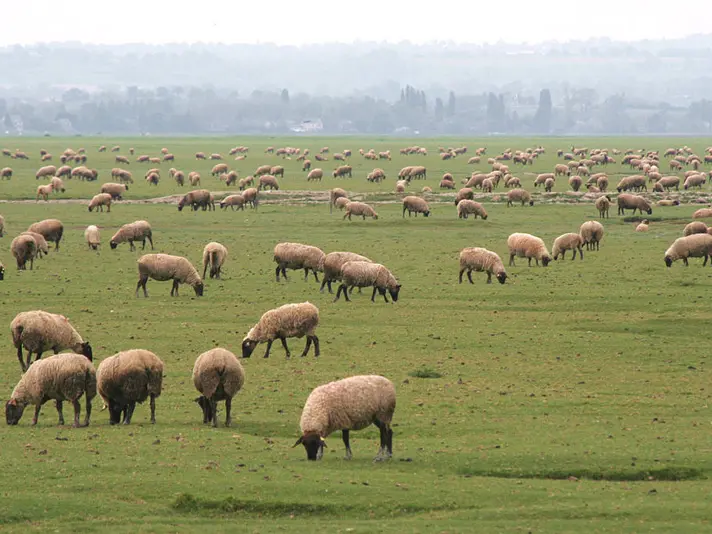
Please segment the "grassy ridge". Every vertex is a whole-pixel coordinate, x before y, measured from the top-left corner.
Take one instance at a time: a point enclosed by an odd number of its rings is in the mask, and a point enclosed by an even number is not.
[[[399,204],[381,204],[379,220],[345,222],[323,204],[263,204],[258,211],[179,213],[173,205],[117,205],[110,214],[97,215],[76,204],[0,204],[8,232],[0,241],[0,259],[8,269],[0,288],[0,323],[8,325],[17,312],[40,308],[65,314],[94,347],[97,361],[127,348],[148,348],[166,361],[165,391],[158,401],[157,426],[148,424],[148,406],[138,407],[131,427],[111,428],[99,400],[89,429],[57,428],[53,404],[44,405],[38,427],[30,428],[31,413],[16,427],[0,427],[0,531],[187,531],[202,529],[262,531],[313,529],[359,532],[503,531],[708,531],[710,475],[707,356],[701,334],[712,317],[707,302],[712,284],[699,259],[666,270],[662,257],[696,207],[691,205],[657,209],[648,234],[638,234],[619,217],[609,220],[600,252],[585,253],[584,261],[556,261],[548,268],[508,267],[508,283],[487,285],[483,274],[475,276],[475,285],[457,283],[459,249],[482,245],[506,257],[506,237],[517,230],[537,234],[548,243],[596,215],[592,204],[541,204],[521,209],[488,202],[489,220],[457,221],[454,205],[437,205],[431,218],[402,219]],[[245,361],[246,385],[233,404],[233,428],[204,428],[190,376],[196,355],[218,344],[237,353],[243,336],[266,309],[307,299],[320,307],[322,357],[286,360],[278,344],[266,361],[262,345]],[[398,391],[393,462],[372,465],[379,443],[375,427],[352,434],[353,461],[345,462],[339,433],[330,436],[322,463],[307,463],[303,449],[293,449],[302,406],[313,386],[358,373],[380,373],[392,379]],[[288,283],[275,283],[272,247],[285,239],[361,253],[389,266],[404,286],[397,304],[370,303],[370,292],[338,304],[293,272]],[[218,240],[230,250],[222,281],[208,281],[203,299],[184,286],[178,299],[169,297],[170,283],[148,282],[149,299],[134,298],[137,253],[127,248],[89,253],[82,237],[86,224],[99,223],[104,244],[119,225],[140,218],[152,222],[157,251],[184,255],[197,265],[206,242]],[[47,217],[60,217],[67,231],[61,250],[37,262],[35,271],[16,272],[9,251],[10,239],[32,222]],[[267,141],[205,139],[120,140],[179,153],[223,151],[236,144],[250,145],[249,170],[268,158],[256,154]],[[20,375],[8,331],[0,364],[0,387],[6,399]],[[22,140],[8,144],[29,150],[26,146],[76,146],[78,139]],[[24,175],[0,185],[21,197],[37,181]],[[647,147],[648,140],[587,140],[588,146]],[[360,148],[360,140],[320,139],[308,142],[313,151],[321,146]],[[508,138],[486,146],[523,148],[539,142]],[[362,140],[364,147],[396,149],[410,142]],[[99,186],[71,183],[70,195],[85,198]],[[457,146],[461,141],[419,142],[433,151],[439,145]],[[546,141],[549,158],[553,152],[571,141]],[[178,188],[165,179],[158,194],[172,194]],[[301,140],[269,140],[275,146],[308,144]],[[353,191],[368,192],[365,180],[353,178]],[[89,151],[108,141],[81,139]],[[290,349],[298,355],[305,340],[291,340]],[[685,140],[701,154],[705,140]],[[157,195],[141,183],[135,195]],[[682,143],[660,140],[660,147]],[[379,187],[390,192],[392,179]],[[403,166],[396,155],[391,168]]]

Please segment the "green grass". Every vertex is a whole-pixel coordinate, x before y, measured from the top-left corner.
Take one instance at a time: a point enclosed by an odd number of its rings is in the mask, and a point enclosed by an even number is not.
[[[704,532],[710,530],[710,386],[705,331],[711,319],[711,270],[696,259],[665,269],[662,255],[698,206],[655,208],[648,234],[634,233],[635,221],[612,216],[599,252],[585,252],[585,260],[553,262],[548,268],[528,268],[520,258],[505,284],[485,284],[486,274],[474,274],[475,285],[457,283],[459,249],[483,245],[507,259],[506,238],[512,231],[530,231],[550,243],[596,215],[591,203],[538,203],[532,208],[506,208],[502,202],[487,202],[488,220],[458,220],[450,199],[434,200],[432,218],[402,218],[391,178],[372,189],[360,175],[351,180],[330,180],[312,187],[325,189],[338,183],[357,193],[380,193],[379,220],[347,222],[316,200],[263,203],[257,211],[180,213],[170,204],[117,204],[110,214],[95,214],[74,203],[0,203],[7,230],[0,242],[0,259],[8,269],[0,287],[0,323],[7,325],[18,312],[40,308],[64,314],[94,346],[96,362],[123,349],[142,348],[154,351],[166,364],[164,392],[158,400],[157,425],[148,424],[148,406],[138,406],[131,427],[111,427],[98,399],[89,429],[57,428],[54,406],[46,404],[34,429],[29,411],[17,427],[0,426],[0,532],[187,532],[199,530],[267,532],[314,530],[341,532],[590,532],[629,531]],[[203,426],[190,374],[197,355],[217,345],[239,354],[241,339],[264,311],[284,303],[308,300],[320,307],[321,358],[286,358],[278,343],[266,361],[262,344],[244,364],[247,378],[233,405],[233,428]],[[379,445],[376,427],[352,433],[353,460],[346,462],[339,433],[331,435],[322,462],[308,463],[303,448],[294,448],[303,402],[315,386],[347,375],[380,373],[394,381],[399,399],[394,421],[394,459],[388,463],[372,463]],[[362,253],[388,266],[403,285],[398,303],[370,302],[370,291],[337,302],[293,271],[288,283],[275,283],[272,250],[276,242],[289,240]],[[184,286],[178,299],[169,297],[170,283],[148,282],[149,299],[134,297],[140,249],[88,251],[82,237],[86,224],[99,224],[105,245],[117,227],[143,217],[153,224],[156,251],[184,255],[197,265],[207,241],[220,241],[231,251],[221,281],[207,281],[203,299]],[[434,153],[438,145],[489,146],[489,152],[545,144],[548,160],[536,163],[533,173],[552,168],[556,149],[570,147],[572,140],[490,140],[236,139],[124,139],[117,143],[153,154],[165,145],[183,159],[198,150],[223,152],[239,143],[252,147],[242,177],[263,161],[282,161],[262,154],[264,145],[351,148],[358,162],[358,147],[393,150],[416,142]],[[34,271],[17,272],[9,250],[11,239],[33,221],[58,216],[67,230],[61,249],[36,262]],[[1,199],[33,197],[37,151],[42,145],[56,155],[68,146],[86,146],[91,158],[99,144],[112,145],[113,139],[6,139],[5,147],[26,149],[36,158],[10,182],[0,183]],[[576,145],[657,148],[687,144],[700,153],[710,140],[577,139]],[[0,387],[6,399],[21,374],[7,330],[0,364]],[[443,163],[429,156],[427,185],[436,185],[441,169],[471,171],[463,160]],[[140,182],[127,198],[148,198],[180,192],[165,178],[156,192]],[[87,199],[98,185],[71,182],[66,196]],[[288,170],[286,188],[308,190],[300,172]],[[304,339],[287,341],[294,355],[302,351]],[[391,172],[414,159],[395,155]]]

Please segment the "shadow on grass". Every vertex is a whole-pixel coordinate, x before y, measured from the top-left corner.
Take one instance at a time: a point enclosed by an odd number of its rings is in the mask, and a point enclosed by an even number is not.
[[[689,467],[667,467],[658,469],[642,470],[612,470],[584,469],[557,470],[533,472],[529,472],[509,470],[494,470],[467,468],[462,468],[457,471],[459,475],[470,476],[515,479],[566,480],[572,478],[599,481],[676,481],[703,480],[707,478],[703,470]]]
[[[263,517],[317,516],[342,516],[376,518],[388,518],[405,516],[436,511],[453,510],[457,507],[447,505],[432,507],[425,507],[412,505],[382,506],[373,508],[368,506],[328,504],[315,504],[292,502],[265,502],[250,500],[242,500],[231,497],[212,500],[200,498],[187,493],[182,493],[177,496],[171,507],[180,513],[213,515],[230,514],[243,514],[256,515]]]

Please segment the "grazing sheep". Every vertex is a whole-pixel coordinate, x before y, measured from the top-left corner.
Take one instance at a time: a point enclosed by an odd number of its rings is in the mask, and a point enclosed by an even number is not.
[[[700,174],[696,175],[692,175],[686,178],[683,187],[685,190],[695,188],[701,189],[706,182],[706,178],[704,174]]]
[[[548,265],[552,258],[547,249],[543,240],[535,236],[524,233],[514,233],[509,236],[507,243],[510,255],[509,266],[515,266],[514,257],[526,257],[531,268],[531,259],[535,259],[537,267],[540,259],[544,268]]]
[[[211,173],[212,176],[219,176],[220,174],[224,174],[228,172],[228,165],[223,163],[219,164],[217,164],[212,168]]]
[[[520,202],[523,207],[527,202],[530,206],[534,206],[534,202],[531,198],[531,196],[529,192],[523,189],[511,189],[507,194],[507,207],[513,206],[513,202]]]
[[[214,199],[213,195],[206,189],[192,190],[182,197],[178,203],[178,211],[182,211],[185,205],[190,205],[193,212],[196,211],[200,208],[205,211],[215,210]]]
[[[267,342],[267,349],[263,357],[268,358],[272,344],[276,339],[280,340],[285,350],[288,359],[291,355],[285,339],[293,337],[300,338],[306,336],[307,340],[306,346],[301,356],[303,357],[307,355],[313,342],[315,357],[320,356],[319,340],[315,333],[316,328],[319,322],[319,309],[309,302],[287,304],[265,312],[256,325],[252,327],[242,342],[242,358],[249,358],[257,345],[261,342]]]
[[[269,175],[272,167],[272,166],[268,164],[266,165],[262,165],[257,168],[254,174],[254,176],[259,178],[260,176],[265,175]]]
[[[363,261],[348,261],[343,264],[341,272],[342,282],[338,289],[334,301],[335,303],[343,292],[346,301],[350,301],[349,295],[347,290],[356,287],[360,288],[365,287],[373,287],[373,291],[371,301],[375,302],[376,292],[380,293],[386,302],[389,302],[385,291],[389,292],[394,302],[398,301],[399,293],[401,287],[392,273],[383,265],[371,262]]]
[[[22,417],[25,407],[31,404],[35,405],[35,412],[32,422],[33,426],[37,424],[41,406],[49,400],[55,400],[59,425],[65,425],[62,408],[63,401],[70,401],[74,409],[74,427],[89,426],[92,408],[91,403],[97,392],[97,376],[93,365],[84,355],[69,353],[62,353],[47,358],[32,365],[22,377],[14,389],[9,400],[6,404],[6,421],[8,425],[17,425]],[[84,425],[80,425],[80,416],[81,410],[79,399],[85,396],[86,410]]]
[[[320,292],[323,292],[325,286],[328,286],[329,293],[332,293],[332,282],[338,281],[342,280],[341,270],[343,265],[349,261],[361,261],[372,262],[369,258],[355,253],[347,252],[331,252],[324,257],[323,264],[323,277],[320,289]]]
[[[37,255],[37,244],[33,237],[29,235],[18,235],[11,243],[11,252],[16,261],[18,270],[26,270],[26,263],[30,261],[30,270],[33,270],[33,265],[34,259]]]
[[[19,235],[27,235],[31,236],[34,240],[36,245],[36,257],[40,258],[44,255],[47,255],[49,252],[49,246],[45,238],[41,234],[34,232],[25,231]]]
[[[474,197],[474,193],[473,188],[465,187],[460,189],[456,195],[455,200],[455,205],[457,206],[461,200],[467,199],[472,201]]]
[[[340,197],[335,200],[334,205],[337,209],[342,210],[351,202],[348,198],[344,197]]]
[[[627,176],[621,179],[616,188],[618,192],[626,191],[631,190],[639,191],[643,189],[647,192],[646,178],[645,176],[634,175],[630,176]]]
[[[609,195],[599,197],[595,202],[595,205],[599,212],[599,218],[609,218],[609,211],[611,203],[611,199]]]
[[[36,179],[42,178],[51,177],[56,175],[57,168],[53,165],[48,165],[50,166],[45,166],[40,168],[36,173]]]
[[[454,189],[455,187],[455,183],[449,180],[441,180],[439,185],[440,189]]]
[[[145,254],[138,261],[139,280],[136,287],[136,297],[138,297],[138,292],[139,288],[143,288],[144,296],[148,297],[146,285],[149,278],[158,281],[173,281],[171,292],[171,296],[178,296],[178,291],[180,283],[185,283],[192,286],[197,296],[202,296],[204,289],[203,281],[197,271],[189,261],[184,257],[165,254]]]
[[[137,403],[141,403],[150,397],[150,420],[152,424],[156,424],[155,413],[155,399],[161,395],[164,366],[163,362],[153,353],[147,350],[139,349],[135,349],[120,352],[104,359],[97,368],[97,386],[98,392],[109,409],[110,421],[111,425],[119,424],[123,414],[123,424],[129,425]]]
[[[9,167],[5,167],[0,170],[0,178],[5,179],[11,179],[13,174],[13,170]]]
[[[258,190],[266,189],[268,188],[272,190],[279,190],[279,185],[275,177],[271,175],[267,174],[262,174],[264,175],[259,176],[258,183]]]
[[[649,229],[649,221],[648,219],[644,219],[636,226],[635,231],[638,232],[647,232]]]
[[[47,201],[49,196],[54,190],[52,184],[48,184],[46,185],[41,185],[37,187],[36,200],[39,201],[40,197],[45,201]]]
[[[50,185],[51,185],[54,192],[65,192],[65,188],[62,179],[57,176],[55,176],[51,178]]]
[[[98,227],[94,225],[89,225],[86,229],[84,234],[88,247],[93,250],[97,250],[100,244],[100,235]]]
[[[256,209],[258,205],[258,190],[255,188],[248,188],[243,191],[242,195],[245,200],[245,202],[251,205],[253,209]]]
[[[78,354],[82,354],[91,361],[93,357],[92,349],[89,343],[84,341],[65,316],[46,312],[41,310],[17,313],[11,324],[11,329],[13,344],[17,351],[17,355],[23,373],[32,365],[32,353],[36,354],[36,361],[41,359],[42,353],[51,350],[56,354],[63,350],[69,349]],[[26,361],[23,361],[23,347],[28,351]]]
[[[695,234],[699,234],[708,233],[708,226],[704,223],[700,221],[695,221],[686,225],[683,231],[683,236],[687,236]]]
[[[280,282],[280,271],[286,281],[287,279],[286,270],[291,269],[295,270],[304,269],[306,282],[310,269],[313,273],[316,281],[319,282],[317,272],[323,271],[323,266],[325,255],[323,251],[319,248],[314,246],[301,244],[301,243],[284,242],[275,245],[273,258],[277,265],[275,273],[277,282]]]
[[[121,183],[113,183],[109,182],[102,185],[100,191],[101,193],[105,193],[110,194],[112,199],[118,200],[122,200],[122,196],[128,189],[128,185]]]
[[[193,171],[189,173],[188,178],[190,185],[194,187],[200,185],[201,179],[201,174],[195,171]],[[237,177],[237,174],[234,175]]]
[[[475,220],[479,215],[483,220],[487,220],[487,213],[482,204],[472,200],[464,199],[457,204],[457,208],[458,218],[467,219],[470,214],[474,214]]]
[[[300,420],[301,435],[294,445],[303,444],[307,453],[308,460],[315,461],[322,458],[325,445],[325,438],[335,431],[341,430],[346,452],[345,460],[352,459],[349,437],[350,430],[360,430],[372,424],[380,429],[380,447],[374,462],[392,458],[392,442],[393,434],[391,423],[396,405],[396,395],[393,383],[384,377],[377,375],[358,375],[321,385],[312,391],[306,401]]]
[[[603,236],[604,228],[602,224],[596,221],[587,221],[582,224],[579,230],[579,232],[583,239],[586,246],[586,250],[599,250],[599,246]]]
[[[118,244],[129,241],[131,251],[135,250],[134,241],[142,241],[142,249],[145,249],[145,242],[147,238],[150,243],[153,251],[152,229],[149,223],[144,220],[138,220],[124,225],[114,234],[110,241],[110,245],[111,249],[116,249]]]
[[[234,211],[236,206],[239,209],[244,210],[245,199],[244,199],[243,195],[237,194],[233,195],[230,195],[221,200],[219,204],[221,209],[225,209],[229,206]]]
[[[116,163],[130,164],[130,163],[127,157],[125,156],[117,155],[115,158]]]
[[[352,176],[352,167],[349,165],[345,165],[337,167],[332,174],[334,178],[338,178],[348,176],[350,179]]]
[[[272,166],[269,173],[268,174],[275,176],[279,176],[284,177],[284,167],[280,166]]]
[[[233,353],[223,348],[214,348],[199,355],[194,365],[192,378],[194,386],[202,395],[195,399],[203,411],[203,424],[212,423],[213,428],[218,426],[217,413],[217,402],[225,400],[226,415],[225,426],[230,427],[232,422],[231,415],[231,405],[233,397],[242,389],[245,379],[245,373],[242,365]]]
[[[565,253],[568,249],[573,251],[572,260],[575,260],[577,251],[579,252],[580,258],[583,261],[583,251],[582,247],[584,243],[583,237],[577,233],[566,233],[556,238],[553,244],[552,254],[554,260],[558,260],[558,256],[561,255],[562,260],[565,259]]]
[[[478,247],[464,248],[460,253],[459,260],[460,264],[459,283],[462,283],[463,274],[466,270],[469,283],[474,284],[471,273],[472,271],[479,272],[487,272],[487,283],[491,285],[492,273],[496,276],[497,280],[502,284],[506,282],[507,275],[501,259],[497,253]]]
[[[378,219],[378,215],[373,208],[369,205],[365,203],[359,202],[350,202],[346,205],[345,212],[343,219],[349,218],[347,219],[351,220],[351,215],[362,216],[364,221],[367,216],[374,219]]]
[[[643,197],[636,195],[624,193],[618,195],[617,199],[618,207],[618,215],[625,215],[625,209],[633,209],[633,215],[637,209],[641,214],[644,210],[648,215],[652,214],[652,209],[650,203]]]
[[[666,176],[660,178],[655,184],[653,190],[658,192],[669,191],[673,186],[677,192],[679,189],[680,178],[676,176]]]
[[[220,279],[221,269],[228,255],[227,248],[221,244],[216,242],[210,242],[204,247],[203,254],[203,268],[204,266],[203,278],[204,280],[209,265],[210,267],[210,279],[215,278]]]
[[[88,206],[88,211],[91,212],[96,208],[98,213],[100,211],[103,212],[105,205],[109,214],[111,209],[112,195],[108,193],[101,193],[94,196],[91,200]]]
[[[703,266],[705,266],[710,255],[712,255],[712,235],[705,233],[703,234],[694,234],[676,239],[665,253],[664,261],[667,267],[671,267],[673,262],[682,259],[685,265],[688,266],[688,258],[693,257],[704,257]]]
[[[419,197],[415,196],[406,196],[403,200],[403,205],[402,216],[404,217],[406,210],[410,216],[414,212],[417,218],[418,213],[422,213],[427,218],[430,214],[430,210],[427,202],[423,199]]]
[[[315,168],[315,169],[310,170],[307,176],[307,181],[321,181],[323,177],[323,170],[319,168]]]

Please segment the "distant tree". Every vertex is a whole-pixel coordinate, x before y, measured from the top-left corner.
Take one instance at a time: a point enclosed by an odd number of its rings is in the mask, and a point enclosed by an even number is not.
[[[444,105],[442,99],[438,97],[435,101],[434,118],[436,122],[442,122],[445,114],[445,110]]]
[[[286,88],[281,91],[280,99],[283,104],[288,105],[289,105],[290,101],[290,98],[288,90]]]
[[[448,100],[447,109],[447,116],[449,117],[453,117],[456,113],[456,99],[454,91],[450,91]]]
[[[541,133],[547,133],[551,130],[552,110],[552,101],[549,89],[542,89],[540,92],[538,107],[533,122],[533,126],[536,132]]]

